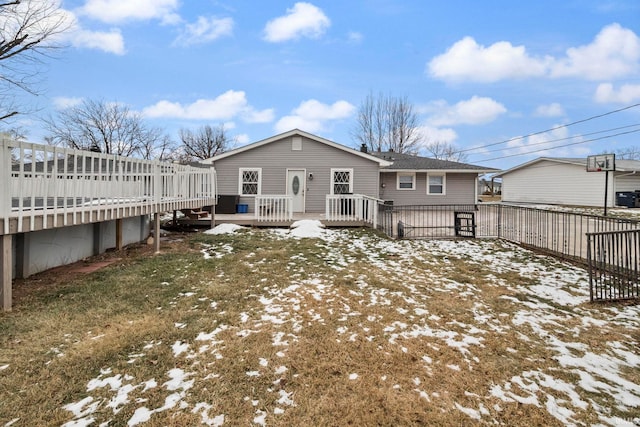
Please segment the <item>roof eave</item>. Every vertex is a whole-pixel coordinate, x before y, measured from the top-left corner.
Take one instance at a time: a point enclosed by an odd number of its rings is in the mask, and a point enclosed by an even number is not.
[[[467,173],[482,174],[495,172],[500,170],[498,169],[415,169],[395,168],[386,168],[381,170],[381,172],[404,172],[427,173],[431,172],[444,173]]]
[[[382,167],[390,166],[392,162],[381,159],[368,153],[365,153],[337,143],[333,141],[320,137],[298,129],[294,129],[256,142],[255,142],[221,154],[208,159],[203,160],[202,163],[211,164],[228,157],[230,157],[241,153],[276,141],[285,138],[295,135],[299,135],[343,151],[366,159],[377,163]]]

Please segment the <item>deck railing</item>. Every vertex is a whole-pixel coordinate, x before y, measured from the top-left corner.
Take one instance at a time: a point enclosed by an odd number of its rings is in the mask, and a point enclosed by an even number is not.
[[[291,221],[293,218],[293,200],[292,196],[282,195],[260,195],[255,197],[255,218],[257,222],[274,222]]]
[[[216,186],[214,169],[132,158],[10,140],[0,140],[0,219],[4,225],[0,229],[0,234],[16,233],[44,229],[76,224],[179,209],[197,205],[208,206],[215,204]]]
[[[326,210],[325,215],[327,221],[346,222],[358,222],[375,226],[378,220],[378,206],[383,200],[359,194],[343,194],[339,195],[326,195]]]

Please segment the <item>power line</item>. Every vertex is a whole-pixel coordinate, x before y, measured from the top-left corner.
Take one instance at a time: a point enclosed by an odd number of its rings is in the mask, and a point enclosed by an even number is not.
[[[640,103],[636,103],[622,108],[586,118],[581,120],[575,121],[567,124],[561,125],[548,129],[513,138],[472,148],[457,151],[457,153],[462,153],[476,150],[492,146],[503,144],[514,141],[545,133],[572,126],[578,124],[586,122],[609,115],[613,114],[633,108],[640,106]]]
[[[581,141],[560,145],[555,147],[547,148],[540,149],[526,152],[509,155],[486,159],[480,160],[477,162],[483,162],[502,159],[507,158],[520,156],[539,152],[544,151],[552,150],[565,147],[570,146],[596,141],[613,137],[633,133],[640,132],[640,128],[632,131],[622,132],[617,134],[609,135],[597,138]]]
[[[573,139],[581,137],[590,136],[607,132],[611,132],[632,127],[640,126],[640,122],[635,124],[627,125],[619,127],[604,130],[583,134],[579,134],[567,137],[550,140],[527,144],[527,147],[533,146],[535,145],[550,144],[550,143]],[[508,147],[492,150],[488,150],[481,153],[474,153],[470,154],[471,156],[500,151],[512,150],[521,148],[523,147]],[[553,147],[549,148],[553,150]]]

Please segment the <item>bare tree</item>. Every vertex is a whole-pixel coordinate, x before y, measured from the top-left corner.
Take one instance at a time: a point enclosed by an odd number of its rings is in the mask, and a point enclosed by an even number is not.
[[[140,114],[132,111],[126,105],[101,101],[85,100],[81,104],[69,107],[61,111],[56,118],[49,118],[45,123],[51,135],[46,139],[50,144],[66,146],[71,148],[127,156],[138,156],[146,158],[155,157],[157,147],[168,140],[160,129],[146,126]]]
[[[617,150],[615,153],[617,159],[624,160],[640,160],[640,147],[628,147],[626,148]]]
[[[35,85],[41,73],[40,67],[43,58],[47,57],[51,50],[60,47],[57,43],[57,36],[71,27],[70,15],[61,9],[58,1],[36,0],[0,0],[0,106],[0,122],[18,114],[15,98],[15,90],[32,94],[38,93]]]
[[[0,127],[0,138],[4,138],[14,140],[19,140],[26,141],[27,137],[27,132],[25,128],[20,126],[13,127],[7,128]]]
[[[184,161],[204,160],[229,150],[236,141],[229,136],[225,127],[221,124],[214,127],[207,125],[201,127],[197,130],[193,131],[186,129],[179,130],[179,137],[182,143],[182,148],[184,152]]]
[[[412,105],[406,97],[400,97],[386,96],[382,94],[375,96],[370,92],[359,107],[356,125],[352,132],[352,136],[360,143],[366,145],[368,149],[375,152],[386,151],[393,151],[401,153],[415,152],[424,138],[419,130],[417,116]]]
[[[140,149],[140,156],[144,159],[169,160],[179,160],[178,156],[176,156],[177,148],[175,142],[168,135],[164,134],[162,129],[158,128],[152,128],[150,132],[155,132],[156,136],[152,138],[147,138]]]
[[[450,143],[439,141],[434,141],[436,142],[431,142],[424,145],[424,149],[429,153],[431,157],[438,159],[459,162],[466,162],[468,157],[466,153],[460,152],[458,148],[454,145]]]

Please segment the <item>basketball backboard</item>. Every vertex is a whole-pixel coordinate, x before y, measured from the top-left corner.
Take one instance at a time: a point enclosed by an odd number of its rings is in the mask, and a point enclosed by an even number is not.
[[[615,171],[615,154],[601,154],[597,155],[587,156],[587,161],[586,172],[592,172]]]

